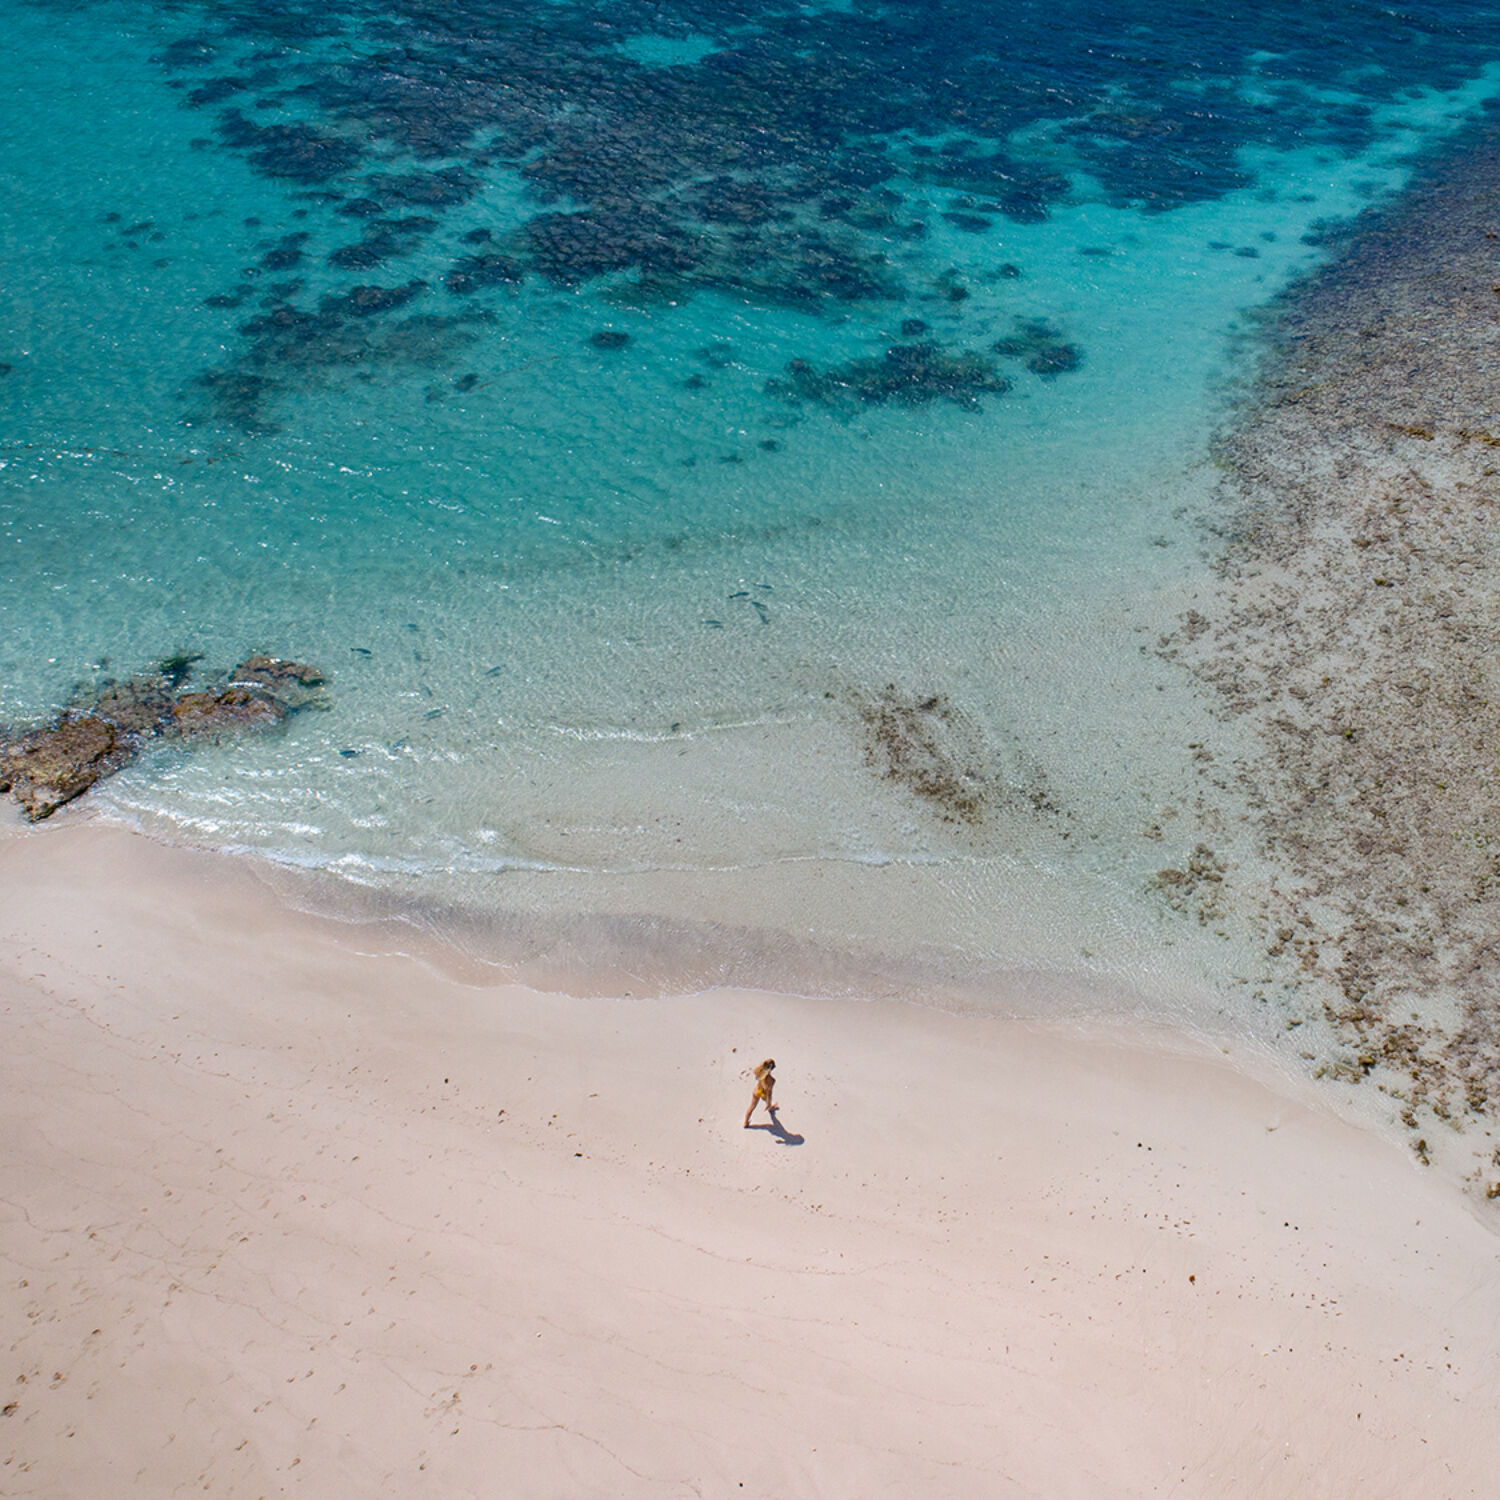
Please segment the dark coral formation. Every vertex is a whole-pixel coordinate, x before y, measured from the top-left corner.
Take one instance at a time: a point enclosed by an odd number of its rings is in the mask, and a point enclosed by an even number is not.
[[[518,284],[524,280],[525,269],[518,259],[495,252],[482,252],[477,254],[462,256],[456,260],[444,278],[444,287],[453,295],[464,295],[503,285]]]
[[[971,410],[978,410],[982,395],[1004,395],[1011,383],[999,374],[992,359],[971,351],[949,352],[934,342],[891,345],[881,358],[860,358],[821,373],[803,359],[789,363],[787,378],[768,381],[768,392],[794,402],[809,401],[833,407],[851,401],[874,405],[892,402],[907,406],[923,406],[941,398]]]
[[[1082,362],[1081,352],[1076,345],[1064,341],[1059,333],[1045,319],[1016,319],[1014,330],[1008,337],[995,341],[991,346],[991,352],[1002,357],[1021,360],[1027,369],[1045,379],[1077,370]]]
[[[1237,902],[1261,915],[1269,966],[1323,1009],[1338,1047],[1320,1065],[1347,1078],[1374,1077],[1410,1127],[1500,1115],[1500,645],[1493,601],[1500,587],[1500,444],[1493,415],[1500,403],[1492,346],[1499,264],[1494,238],[1494,205],[1500,194],[1500,128],[1476,132],[1402,202],[1367,217],[1334,266],[1284,303],[1257,405],[1226,442],[1221,586],[1162,647],[1212,686],[1224,715],[1255,734],[1261,753],[1239,769],[1269,880],[1233,872]]]
[[[357,284],[341,295],[325,295],[315,309],[302,308],[287,300],[271,299],[265,311],[239,326],[246,343],[238,364],[204,372],[196,381],[210,415],[253,432],[274,430],[278,423],[267,409],[295,380],[326,380],[339,373],[381,364],[423,369],[452,360],[473,342],[485,318],[483,311],[454,314],[415,314],[388,320],[385,315],[401,310],[428,290],[425,281],[413,280],[397,286]]]
[[[322,701],[323,673],[307,664],[263,655],[249,656],[225,676],[198,687],[187,687],[198,656],[182,655],[162,661],[155,671],[121,682],[108,680],[75,693],[75,701],[49,723],[0,735],[0,793],[11,792],[30,821],[40,821],[134,759],[150,744],[171,740],[226,739],[246,730],[274,726],[296,710]]]
[[[965,0],[903,0],[805,8],[758,0],[596,6],[583,0],[455,0],[438,8],[426,0],[248,0],[230,7],[178,4],[164,13],[186,31],[164,43],[157,59],[190,108],[211,113],[217,144],[362,232],[327,255],[330,270],[361,279],[437,237],[455,256],[443,284],[456,296],[513,288],[529,276],[651,304],[713,290],[762,306],[837,313],[852,304],[899,301],[925,280],[920,251],[933,219],[972,235],[1046,217],[1080,168],[1110,202],[1161,211],[1244,187],[1246,147],[1362,147],[1376,130],[1371,106],[1419,87],[1462,83],[1500,49],[1500,16],[1469,14],[1460,28],[1438,0],[1413,0],[1396,24],[1380,7],[1350,6],[1340,16],[1340,48],[1327,48],[1320,19],[1288,0],[1220,17],[1206,56],[1201,7],[1179,0],[1152,7],[1070,0],[1049,6],[976,6]],[[285,389],[329,376],[330,363],[251,335],[246,357],[220,372],[219,418],[265,426],[267,403]],[[474,221],[496,167],[516,173],[528,194],[521,221],[498,232]],[[651,66],[628,44],[645,34],[695,45],[670,66]],[[1057,341],[1025,357],[1045,377],[1075,367],[1077,353]],[[260,269],[292,269],[308,252],[302,240],[265,246]],[[957,314],[970,289],[953,281],[938,289]],[[238,375],[268,381],[254,400]],[[366,360],[388,357],[376,340]]]
[[[393,219],[381,218],[366,222],[361,240],[338,247],[327,256],[327,263],[334,268],[350,271],[366,271],[407,255],[428,235],[438,227],[438,221],[422,214]]]
[[[219,134],[225,144],[247,150],[250,163],[268,176],[288,178],[301,183],[317,183],[348,170],[359,161],[361,153],[353,141],[321,131],[305,123],[259,125],[247,119],[239,110],[230,109],[220,117]]]

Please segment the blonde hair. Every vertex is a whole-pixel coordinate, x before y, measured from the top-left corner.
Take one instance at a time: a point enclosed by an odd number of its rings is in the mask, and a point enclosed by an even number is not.
[[[754,1070],[755,1076],[760,1078],[774,1069],[775,1065],[775,1060],[768,1058],[760,1063]]]

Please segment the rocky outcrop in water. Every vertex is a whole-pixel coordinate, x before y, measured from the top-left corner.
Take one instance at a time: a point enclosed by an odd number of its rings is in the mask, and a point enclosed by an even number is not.
[[[245,688],[230,686],[221,689],[186,693],[176,698],[172,706],[171,731],[182,738],[206,738],[219,739],[246,729],[272,726],[286,716],[288,708],[276,699]]]
[[[130,739],[96,716],[64,714],[55,724],[29,731],[0,745],[0,791],[11,791],[29,819],[38,822],[134,757]]]
[[[250,730],[276,726],[297,709],[321,703],[325,678],[317,668],[295,661],[254,654],[202,686],[187,687],[197,656],[166,658],[154,671],[122,682],[107,681],[76,692],[74,701],[51,722],[11,732],[0,730],[0,792],[13,794],[29,821],[40,821],[137,757],[147,746],[164,741],[222,740]]]
[[[301,707],[318,700],[327,681],[319,669],[296,661],[253,654],[240,663],[232,672],[231,685],[235,687],[252,687],[292,708]]]

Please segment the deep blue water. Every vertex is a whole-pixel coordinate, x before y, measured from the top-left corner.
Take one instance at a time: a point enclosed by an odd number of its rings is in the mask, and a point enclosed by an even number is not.
[[[493,916],[523,949],[544,930],[651,933],[662,972],[807,976],[822,950],[972,969],[1081,972],[1157,994],[1224,993],[1243,945],[1171,927],[1142,878],[1202,836],[1187,798],[1205,710],[1142,644],[1205,577],[1193,527],[1211,501],[1210,437],[1251,366],[1255,312],[1318,259],[1326,231],[1401,184],[1413,158],[1500,91],[1500,9],[1473,4],[858,4],[29,4],[0,0],[9,48],[1,187],[0,715],[16,723],[55,711],[76,686],[189,651],[222,668],[251,648],[304,657],[332,673],[331,707],[271,738],[146,758],[94,796],[103,808],[168,836],[257,852],[422,906]],[[907,735],[907,764],[891,762],[890,726]]]

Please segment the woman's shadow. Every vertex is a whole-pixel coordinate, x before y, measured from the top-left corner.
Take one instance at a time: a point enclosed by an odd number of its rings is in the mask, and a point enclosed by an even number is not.
[[[766,1131],[772,1134],[778,1144],[785,1146],[801,1146],[806,1138],[802,1135],[788,1132],[781,1122],[777,1111],[772,1108],[770,1123],[758,1123],[748,1126],[749,1129]]]

